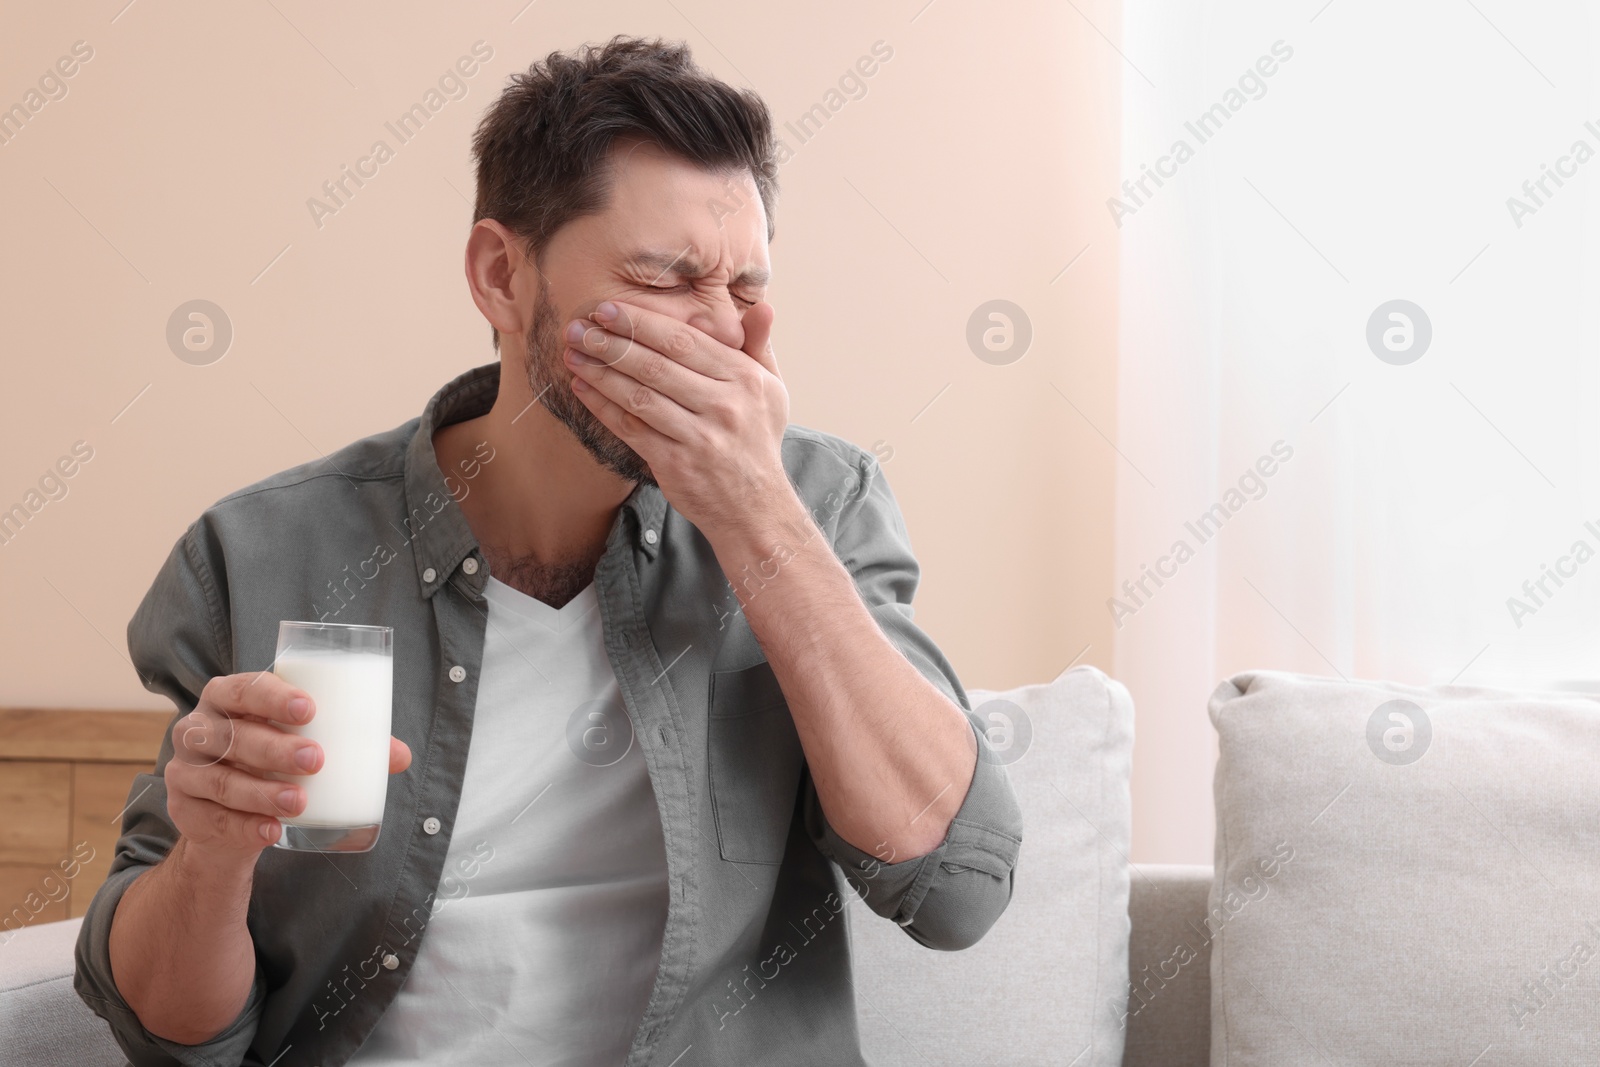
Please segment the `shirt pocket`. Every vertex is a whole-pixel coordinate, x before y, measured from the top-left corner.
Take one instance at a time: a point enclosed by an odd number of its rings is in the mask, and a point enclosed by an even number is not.
[[[788,706],[769,662],[743,669],[712,672],[709,698],[708,761],[712,804],[721,858],[735,862],[781,864],[799,787],[804,754]]]

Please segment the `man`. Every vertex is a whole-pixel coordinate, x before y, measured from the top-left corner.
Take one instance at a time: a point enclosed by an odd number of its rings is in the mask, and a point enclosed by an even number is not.
[[[530,66],[486,113],[474,141],[479,191],[465,274],[501,357],[444,385],[415,420],[223,498],[186,530],[128,627],[140,677],[179,707],[153,773],[137,780],[110,876],[89,907],[77,948],[77,987],[138,1067],[159,1064],[860,1064],[845,915],[852,896],[932,949],[960,949],[978,940],[1007,906],[1022,833],[1016,800],[948,661],[911,619],[918,567],[876,457],[836,437],[789,424],[766,295],[776,170],[770,118],[759,98],[703,75],[682,46],[620,38]],[[393,775],[380,837],[371,852],[318,855],[270,848],[306,797],[294,780],[323,765],[316,743],[277,728],[318,714],[308,695],[269,673],[278,620],[303,618],[395,628]]]

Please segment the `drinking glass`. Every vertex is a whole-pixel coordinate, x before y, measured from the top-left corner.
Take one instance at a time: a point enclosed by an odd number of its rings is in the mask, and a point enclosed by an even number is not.
[[[273,673],[310,695],[315,713],[307,724],[273,724],[319,743],[325,758],[319,771],[308,775],[268,772],[270,778],[299,784],[305,790],[306,804],[299,815],[279,818],[283,829],[274,846],[291,850],[358,853],[372,849],[378,840],[387,794],[392,723],[393,629],[383,626],[281,621]]]

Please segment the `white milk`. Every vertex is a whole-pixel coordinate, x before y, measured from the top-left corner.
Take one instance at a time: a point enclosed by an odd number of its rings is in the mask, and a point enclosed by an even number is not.
[[[365,652],[291,650],[278,658],[273,673],[311,696],[316,710],[311,722],[303,725],[278,725],[280,729],[316,740],[325,752],[323,765],[315,774],[301,775],[268,772],[271,778],[296,782],[305,789],[307,802],[301,815],[282,819],[283,824],[306,827],[351,827],[381,824],[386,799],[389,765],[393,674],[391,656]]]

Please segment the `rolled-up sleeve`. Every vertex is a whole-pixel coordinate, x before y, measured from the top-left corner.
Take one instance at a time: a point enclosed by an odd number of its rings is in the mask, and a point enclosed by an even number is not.
[[[840,866],[855,892],[873,912],[900,924],[909,936],[929,948],[955,950],[977,943],[1009,905],[1022,836],[1021,810],[1004,766],[990,745],[952,666],[931,638],[913,622],[912,601],[921,575],[899,508],[875,457],[862,452],[856,463],[852,482],[842,487],[833,545],[882,631],[905,657],[965,715],[974,732],[979,752],[969,787],[942,843],[930,853],[904,860],[872,855],[842,839],[828,822],[809,773],[802,778],[802,802],[807,833],[823,853]]]
[[[115,910],[131,883],[165,858],[179,836],[168,816],[163,770],[173,755],[172,727],[169,723],[153,772],[135,777],[108,876],[87,907],[75,948],[74,988],[87,1005],[109,1024],[113,1036],[134,1067],[234,1067],[242,1062],[253,1039],[267,987],[259,967],[248,999],[236,1020],[209,1042],[190,1046],[169,1041],[148,1032],[117,989],[110,964],[109,937]],[[176,709],[173,722],[192,711],[206,682],[215,675],[230,673],[226,622],[213,568],[207,561],[203,526],[196,524],[177,542],[127,627],[131,659],[145,688],[172,699]]]

